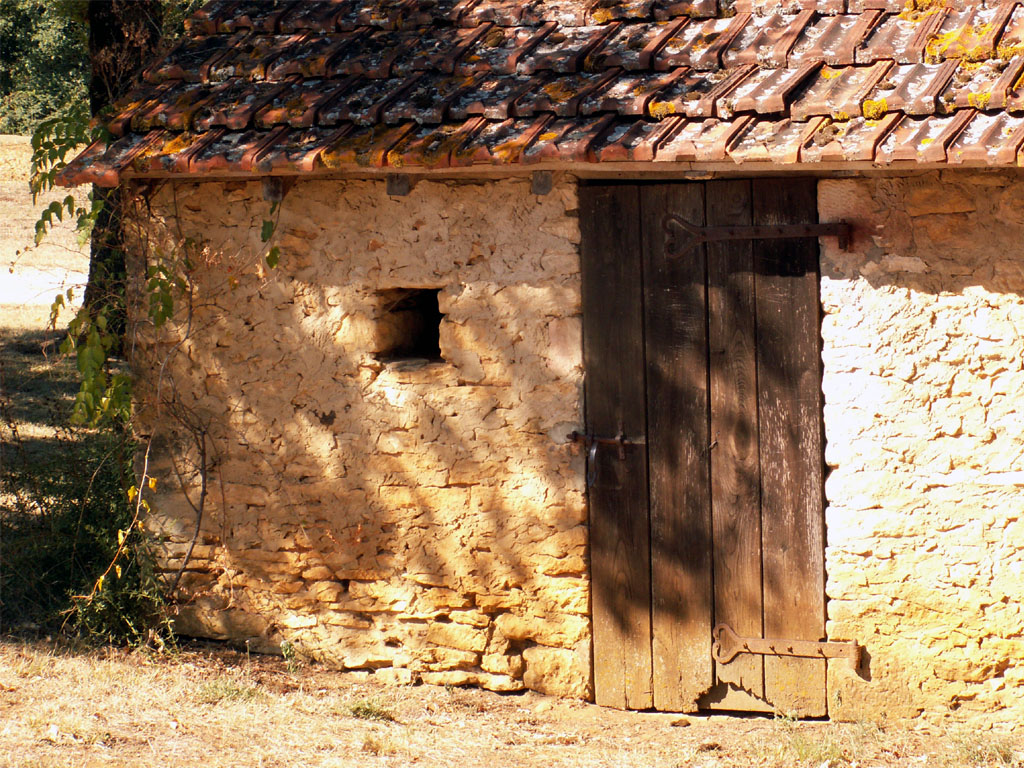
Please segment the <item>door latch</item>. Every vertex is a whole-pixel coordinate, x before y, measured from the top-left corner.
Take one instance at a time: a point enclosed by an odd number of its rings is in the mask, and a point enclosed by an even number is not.
[[[587,487],[594,485],[597,475],[597,452],[600,445],[609,445],[617,447],[617,456],[620,461],[626,460],[626,447],[647,445],[644,436],[636,438],[627,438],[621,426],[618,433],[615,437],[599,436],[574,430],[567,436],[569,441],[582,443],[587,451]]]

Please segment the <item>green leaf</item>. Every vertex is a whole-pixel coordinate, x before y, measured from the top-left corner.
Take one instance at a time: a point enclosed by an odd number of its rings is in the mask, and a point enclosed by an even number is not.
[[[261,236],[262,242],[267,242],[273,235],[275,228],[274,222],[270,220],[262,220]]]
[[[280,250],[278,246],[273,246],[266,255],[266,262],[269,268],[274,269],[278,265],[280,258]]]

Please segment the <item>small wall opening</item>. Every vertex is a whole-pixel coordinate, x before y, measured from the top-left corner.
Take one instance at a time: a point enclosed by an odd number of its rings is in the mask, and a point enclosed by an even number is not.
[[[380,292],[382,301],[381,330],[383,343],[377,358],[382,362],[418,361],[433,362],[442,362],[439,340],[439,329],[443,316],[439,309],[439,289],[395,289]]]

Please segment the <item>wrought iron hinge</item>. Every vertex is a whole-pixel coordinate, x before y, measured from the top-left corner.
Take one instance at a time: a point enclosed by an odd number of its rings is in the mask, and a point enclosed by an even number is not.
[[[826,642],[799,640],[751,638],[740,637],[726,623],[716,625],[712,632],[712,656],[717,663],[726,664],[733,660],[739,653],[746,653],[766,655],[818,658],[844,658],[849,660],[855,670],[860,664],[862,648],[856,641],[848,642]]]
[[[848,250],[851,237],[851,225],[845,222],[809,224],[734,226],[697,226],[675,214],[665,214],[662,225],[667,238],[667,252],[669,256],[680,256],[686,251],[702,243],[736,240],[806,238],[816,238],[822,236],[837,236],[840,249]],[[676,238],[678,230],[689,236],[683,243],[681,249]]]

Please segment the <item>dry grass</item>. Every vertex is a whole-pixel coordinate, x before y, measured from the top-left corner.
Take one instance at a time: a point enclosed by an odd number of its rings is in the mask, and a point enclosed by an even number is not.
[[[682,718],[668,714],[623,712],[533,694],[503,695],[478,690],[382,686],[369,673],[340,673],[306,666],[291,672],[284,660],[200,645],[169,654],[125,650],[75,651],[10,640],[0,643],[0,766],[203,766],[210,768],[233,766],[459,766],[465,768],[505,766],[701,768],[775,766],[870,768],[876,766],[939,766],[943,768],[1020,765],[1017,743],[993,734],[957,735],[866,725],[715,716]]]

